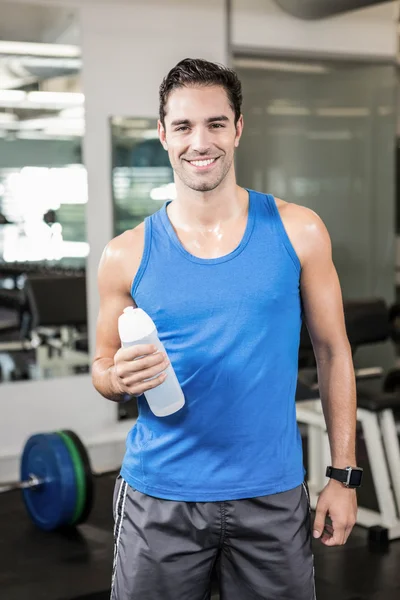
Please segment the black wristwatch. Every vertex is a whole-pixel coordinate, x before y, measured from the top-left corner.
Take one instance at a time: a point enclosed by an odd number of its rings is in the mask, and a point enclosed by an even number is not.
[[[347,467],[344,469],[333,468],[332,466],[328,466],[326,472],[326,476],[330,478],[334,479],[344,484],[345,487],[350,488],[357,488],[361,486],[362,477],[363,473],[363,469],[358,467]]]

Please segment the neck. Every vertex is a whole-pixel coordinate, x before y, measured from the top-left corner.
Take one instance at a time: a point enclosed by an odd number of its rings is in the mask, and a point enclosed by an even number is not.
[[[209,192],[200,192],[189,189],[176,181],[177,198],[168,206],[168,213],[175,226],[184,229],[211,229],[218,225],[241,217],[247,211],[248,203],[248,192],[235,183],[224,182],[215,189]]]

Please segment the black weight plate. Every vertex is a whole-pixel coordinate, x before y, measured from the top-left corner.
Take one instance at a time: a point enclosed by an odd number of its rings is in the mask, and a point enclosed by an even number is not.
[[[84,445],[76,433],[70,430],[63,430],[63,433],[69,436],[74,443],[80,455],[85,473],[86,493],[86,498],[85,505],[81,514],[81,515],[74,525],[78,525],[86,522],[90,515],[93,506],[94,498],[94,484],[92,471],[89,456]]]

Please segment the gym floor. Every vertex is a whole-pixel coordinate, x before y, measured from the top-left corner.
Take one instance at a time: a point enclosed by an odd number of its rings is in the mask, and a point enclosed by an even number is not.
[[[113,552],[113,539],[112,496],[116,473],[95,477],[96,497],[93,511],[88,522],[72,532],[45,533],[36,529],[27,518],[19,491],[0,495],[0,521],[1,525],[0,548],[0,580],[1,598],[7,600],[109,600],[109,593]],[[368,547],[366,530],[356,526],[346,546],[334,548],[325,548],[318,542],[314,543],[317,594],[317,600],[398,600],[400,596],[400,540],[392,542],[386,552],[373,551]],[[218,600],[218,594],[214,594],[212,600]]]

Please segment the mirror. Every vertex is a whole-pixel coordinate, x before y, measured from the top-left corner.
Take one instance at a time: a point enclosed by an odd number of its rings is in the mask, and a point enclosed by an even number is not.
[[[157,133],[157,118],[149,119],[122,117],[112,117],[110,122],[112,142],[112,187],[114,222],[114,236],[118,235],[127,230],[135,227],[151,214],[161,208],[166,201],[175,199],[175,187],[172,168],[167,154],[159,141]],[[137,414],[136,400],[118,406],[118,419],[136,418]]]
[[[118,235],[127,230],[133,228],[143,221],[145,217],[157,211],[167,201],[175,198],[175,187],[172,170],[167,153],[163,148],[158,138],[157,131],[157,119],[149,119],[114,117],[111,120],[112,144],[112,184],[114,219],[114,234]]]
[[[56,377],[89,372],[86,307],[86,258],[89,251],[85,229],[85,205],[87,201],[87,184],[86,171],[82,163],[81,143],[84,131],[84,98],[81,87],[81,63],[79,41],[78,13],[74,9],[2,2],[2,17],[0,25],[0,351],[0,382]]]

